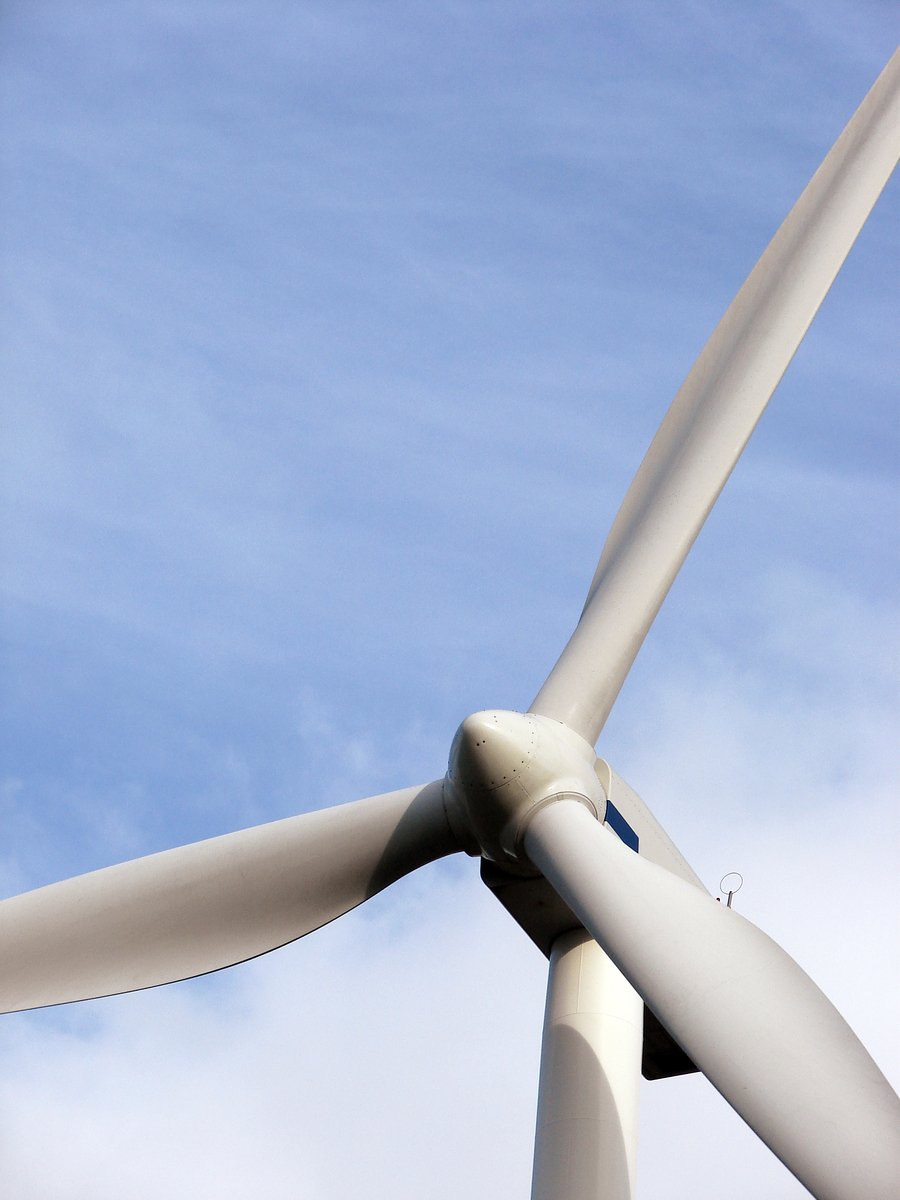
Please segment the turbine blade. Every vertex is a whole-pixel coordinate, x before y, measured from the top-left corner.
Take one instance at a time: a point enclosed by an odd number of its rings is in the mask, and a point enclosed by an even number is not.
[[[786,952],[751,923],[695,887],[632,851],[577,802],[562,800],[538,809],[524,833],[526,853],[702,1072],[796,1177],[820,1200],[893,1200],[900,1177],[900,1101],[863,1046],[830,1002]]]
[[[646,634],[688,552],[900,155],[900,51],[896,52],[784,222],[718,325],[671,405],[625,497],[600,558],[579,624],[530,709],[562,721],[594,744]]]
[[[0,902],[0,1011],[14,1011],[136,990],[210,972],[271,951],[333,920],[419,866],[460,849],[444,814],[441,781],[270,823],[106,868]]]

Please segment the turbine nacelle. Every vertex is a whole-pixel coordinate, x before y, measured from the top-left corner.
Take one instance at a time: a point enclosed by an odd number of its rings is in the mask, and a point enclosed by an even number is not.
[[[462,825],[477,844],[477,852],[515,872],[535,873],[522,847],[525,830],[534,814],[547,804],[562,798],[578,800],[600,821],[604,819],[607,799],[595,769],[597,758],[591,745],[559,721],[533,714],[501,710],[484,710],[465,718],[453,738],[444,786],[445,800],[452,821]]]

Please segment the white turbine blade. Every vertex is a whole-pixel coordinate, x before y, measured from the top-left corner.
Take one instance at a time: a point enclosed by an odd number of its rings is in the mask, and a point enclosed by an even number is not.
[[[895,1200],[900,1182],[900,1101],[857,1037],[819,989],[784,950],[744,918],[695,887],[631,851],[577,802],[562,800],[538,809],[525,832],[525,851],[677,1041],[737,1112],[818,1200]]]
[[[782,225],[715,330],[670,407],[623,502],[601,556],[579,624],[530,709],[562,721],[594,744],[649,628],[680,567],[900,155],[900,52],[895,54]]]
[[[13,1011],[136,990],[210,972],[275,949],[333,920],[416,868],[459,849],[444,812],[440,781],[266,824],[93,872],[0,902],[0,1011]]]

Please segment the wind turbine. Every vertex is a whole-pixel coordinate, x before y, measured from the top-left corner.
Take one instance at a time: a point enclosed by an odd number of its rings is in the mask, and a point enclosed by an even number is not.
[[[900,1185],[900,1103],[867,1052],[817,987],[778,946],[737,913],[712,899],[650,811],[593,749],[641,643],[691,545],[891,171],[900,151],[900,55],[895,55],[750,275],[675,398],[626,496],[601,555],[580,621],[543,687],[525,714],[487,710],[465,719],[452,742],[448,772],[442,780],[201,842],[46,887],[0,903],[0,1004],[6,1012],[155,986],[225,967],[286,944],[339,916],[421,865],[456,851],[480,857],[484,881],[551,960],[541,1077],[533,1196],[539,1200],[627,1197],[633,1194],[636,1083],[639,1071],[661,1075],[699,1068],[811,1193],[821,1198],[894,1197]]]

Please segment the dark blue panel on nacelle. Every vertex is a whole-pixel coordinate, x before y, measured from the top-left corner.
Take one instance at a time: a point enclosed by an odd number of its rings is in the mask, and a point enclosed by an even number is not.
[[[605,822],[619,837],[622,842],[637,853],[639,849],[639,839],[637,834],[614,805],[609,800],[606,807]]]

